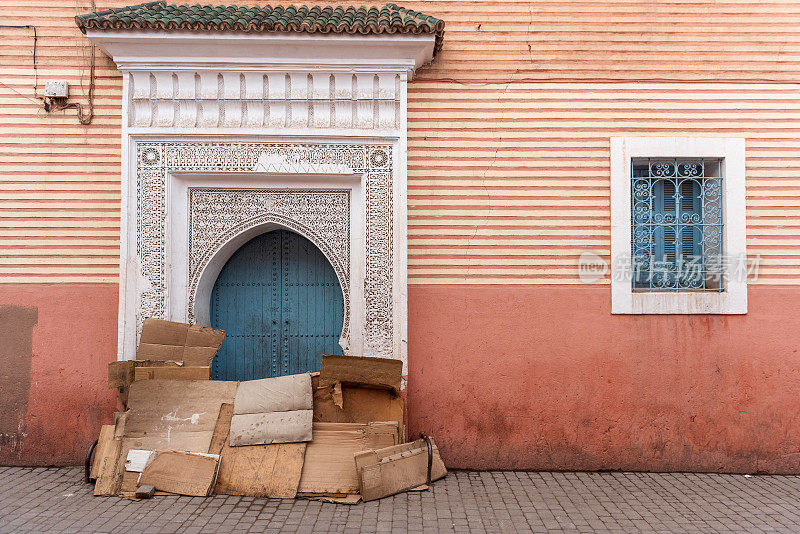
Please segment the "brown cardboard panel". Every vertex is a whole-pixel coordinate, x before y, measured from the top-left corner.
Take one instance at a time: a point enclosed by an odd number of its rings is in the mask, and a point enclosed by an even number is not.
[[[335,422],[366,423],[374,421],[397,421],[402,431],[404,421],[404,402],[402,398],[389,390],[342,386],[342,407],[337,406],[332,394],[334,387],[319,387],[314,390],[314,422]]]
[[[108,364],[108,387],[111,389],[128,387],[133,379],[134,361],[115,361]]]
[[[219,348],[222,342],[225,338],[225,334],[224,330],[216,329],[195,325],[191,325],[187,330],[185,346],[190,347],[212,347]]]
[[[377,450],[363,451],[355,454],[355,463],[359,478],[359,490],[364,501],[368,501],[410,490],[426,483],[428,457],[427,446],[424,440],[418,440],[413,442]],[[431,481],[444,477],[448,473],[441,459],[437,448],[431,438],[433,454]]]
[[[162,361],[183,362],[184,348],[182,345],[163,345],[140,343],[137,349],[136,357],[137,361],[145,360],[152,361]]]
[[[239,384],[234,401],[234,415],[303,410],[311,410],[313,406],[312,383],[310,373],[301,374],[254,380],[244,381]]]
[[[195,325],[166,321],[152,318],[148,318],[144,321],[136,360],[180,361],[193,366],[209,366],[213,358],[225,337],[224,331]]]
[[[164,436],[181,432],[202,432],[213,433],[221,403],[233,403],[237,382],[198,380],[154,380],[137,380],[131,385],[128,402],[129,413],[127,418],[125,437]]]
[[[128,410],[123,412],[115,412],[114,415],[114,439],[120,440],[123,439],[128,415]]]
[[[203,432],[173,432],[168,435],[157,435],[141,437],[127,437],[123,439],[123,451],[126,458],[129,450],[133,449],[148,450],[172,450],[188,452],[205,453],[207,452],[211,443],[213,435],[213,431],[205,431]]]
[[[231,420],[233,415],[233,403],[223,403],[220,407],[218,418],[215,425],[211,441],[207,453],[222,455],[225,446],[228,442],[229,433]]]
[[[150,360],[134,360],[135,367],[168,367],[179,368],[184,365],[181,361],[172,361]]]
[[[152,366],[142,367],[136,366],[134,374],[134,381],[145,380],[161,379],[180,380],[210,380],[210,367],[206,366]]]
[[[402,361],[393,359],[333,355],[324,355],[322,361],[319,385],[322,387],[333,386],[338,382],[344,385],[352,385],[392,389],[396,392],[400,392],[402,373]]]
[[[197,346],[199,347],[189,346],[185,346],[183,353],[183,364],[189,366],[210,366],[211,362],[220,346],[207,347]]]
[[[230,431],[230,445],[234,447],[239,446],[302,442],[312,441],[312,427],[313,413],[311,409],[305,410],[284,411],[263,413],[235,414],[232,419]]]
[[[349,494],[358,492],[358,479],[353,458],[355,453],[369,449],[379,449],[399,443],[399,428],[397,422],[373,422],[368,424],[346,423],[313,423],[313,440],[306,449],[305,460],[298,489],[298,493],[335,494]]]
[[[112,446],[113,446],[115,425],[103,425],[100,431],[96,448],[95,447],[94,458],[90,470],[90,479],[97,479],[102,458],[106,457],[108,453],[107,449]]]
[[[122,460],[122,474],[118,494],[127,497],[131,496],[136,491],[139,474],[130,472],[124,470],[124,460],[131,449],[158,450],[171,450],[200,453],[206,453],[212,440],[213,431],[205,431],[201,432],[173,432],[169,434],[138,437],[126,437],[121,440],[122,446],[120,452],[120,456]]]
[[[94,490],[94,495],[108,496],[117,494],[121,481],[122,475],[124,468],[120,458],[122,445],[122,441],[113,438],[113,431],[110,435],[107,431],[106,434],[101,436],[103,438],[103,444],[98,443],[98,447],[96,452],[97,474],[97,478]]]
[[[156,452],[155,458],[145,467],[138,481],[138,485],[152,485],[158,490],[190,496],[205,496],[209,495],[216,479],[219,457],[215,455],[201,454],[161,450]]]
[[[165,345],[184,346],[186,342],[189,324],[174,322],[153,318],[146,318],[143,324],[140,339],[140,344],[150,344]]]
[[[306,443],[294,443],[231,447],[228,440],[228,436],[234,406],[225,403],[221,409],[210,448],[209,453],[220,455],[219,472],[214,492],[218,494],[241,495],[276,498],[295,498],[303,466]]]

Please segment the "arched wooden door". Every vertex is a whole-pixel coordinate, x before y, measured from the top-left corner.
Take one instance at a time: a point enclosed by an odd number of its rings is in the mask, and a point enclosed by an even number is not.
[[[333,268],[322,252],[306,238],[287,230],[276,230],[257,236],[237,250],[222,269],[212,291],[211,302],[211,326],[226,330],[226,338],[213,362],[211,378],[221,380],[247,380],[320,370],[321,354],[342,354],[338,343],[343,323],[343,300],[341,287]]]

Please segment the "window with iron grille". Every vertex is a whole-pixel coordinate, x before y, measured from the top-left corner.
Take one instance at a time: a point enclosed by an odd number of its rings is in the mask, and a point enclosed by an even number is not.
[[[724,164],[722,159],[640,158],[632,158],[631,163],[631,225],[632,289],[636,292],[723,291],[723,192],[722,185]]]

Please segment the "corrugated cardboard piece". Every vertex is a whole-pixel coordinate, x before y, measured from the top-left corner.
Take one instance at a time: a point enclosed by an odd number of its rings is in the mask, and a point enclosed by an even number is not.
[[[206,453],[218,417],[221,404],[233,402],[237,386],[235,382],[196,380],[145,380],[135,382],[131,385],[128,404],[129,410],[125,427],[125,438],[162,436],[170,439],[180,433],[205,433],[209,437],[203,448],[194,452]]]
[[[402,371],[402,361],[395,359],[335,355],[323,355],[319,383],[320,387],[335,386],[337,382],[345,386],[349,385],[390,389],[399,393],[401,385]]]
[[[103,425],[101,428],[96,448],[95,449],[94,458],[90,470],[90,479],[97,480],[99,471],[101,459],[107,454],[106,450],[110,445],[113,440],[115,425]]]
[[[312,410],[296,410],[290,411],[234,415],[231,422],[230,431],[230,445],[234,447],[239,446],[302,442],[312,441],[312,428],[313,414]]]
[[[159,379],[178,380],[210,380],[210,366],[137,366],[134,370],[134,381]]]
[[[233,403],[237,382],[176,380],[143,380],[134,382],[130,388],[129,405],[122,442],[121,458],[123,464],[130,449],[183,451],[206,454],[209,448],[222,403]],[[132,496],[137,488],[138,473],[123,472],[119,493],[124,496]]]
[[[312,439],[313,399],[310,373],[240,382],[234,402],[234,413],[230,426],[230,446],[237,446],[310,441]]]
[[[311,375],[308,373],[294,375],[282,376],[257,380],[244,381],[240,383],[236,393],[234,405],[234,415],[284,411],[309,410],[313,409]]]
[[[122,467],[120,464],[120,457],[122,445],[122,440],[114,438],[115,430],[115,425],[104,425],[101,429],[100,436],[98,440],[98,444],[95,450],[95,457],[92,469],[93,476],[96,480],[94,495],[110,496],[117,493],[122,476]]]
[[[357,471],[359,476],[359,490],[364,501],[370,501],[412,489],[418,486],[426,484],[428,464],[428,450],[426,442],[421,439],[413,442],[376,450],[372,450],[356,453],[354,457]],[[433,441],[430,437],[432,448],[432,458],[431,481],[441,479],[448,474]]]
[[[159,450],[155,452],[155,456],[143,470],[139,479],[139,485],[152,485],[157,490],[192,496],[205,496],[209,495],[216,479],[219,460],[218,455]]]
[[[125,361],[111,362],[108,367],[109,387],[118,389],[121,402],[127,406],[130,383],[135,381],[156,379],[179,380],[209,380],[211,363],[225,336],[224,331],[182,323],[147,318],[144,322],[140,341],[135,361]]]
[[[134,368],[134,361],[115,361],[108,364],[108,386],[110,389],[117,388],[127,388],[133,380]]]
[[[292,443],[230,447],[228,439],[228,435],[234,407],[230,404],[223,404],[215,429],[209,453],[220,455],[220,465],[214,493],[218,494],[241,495],[276,498],[294,498],[297,494],[307,443]]]
[[[312,381],[317,383],[314,388],[314,422],[333,422],[366,423],[376,421],[397,421],[402,433],[404,421],[404,399],[390,390],[345,386],[341,386],[341,403],[337,402],[333,397],[335,386],[318,387],[318,377],[312,377]]]
[[[355,453],[370,449],[378,449],[398,444],[400,440],[398,424],[394,422],[373,422],[368,424],[346,423],[314,423],[314,440],[307,446],[298,494],[329,495],[353,494],[358,492],[358,478],[353,459]]]
[[[151,318],[147,318],[144,322],[136,357],[137,360],[148,360],[182,362],[188,366],[210,366],[212,360],[225,338],[225,331],[190,324],[174,322]]]

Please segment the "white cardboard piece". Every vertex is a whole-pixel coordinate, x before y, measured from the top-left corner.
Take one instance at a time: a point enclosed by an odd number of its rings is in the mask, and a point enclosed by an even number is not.
[[[313,393],[310,373],[241,382],[238,386],[235,398],[231,422],[229,443],[231,447],[238,446],[286,443],[312,441]]]
[[[237,389],[234,402],[234,415],[302,410],[313,410],[313,398],[311,377],[309,373],[300,374],[240,382]]]
[[[155,455],[155,450],[130,449],[128,452],[125,463],[125,470],[131,472],[137,472],[141,473]]]
[[[309,410],[296,410],[292,411],[234,415],[231,420],[230,437],[230,446],[236,446],[304,442],[312,440],[312,432],[313,412]]]

